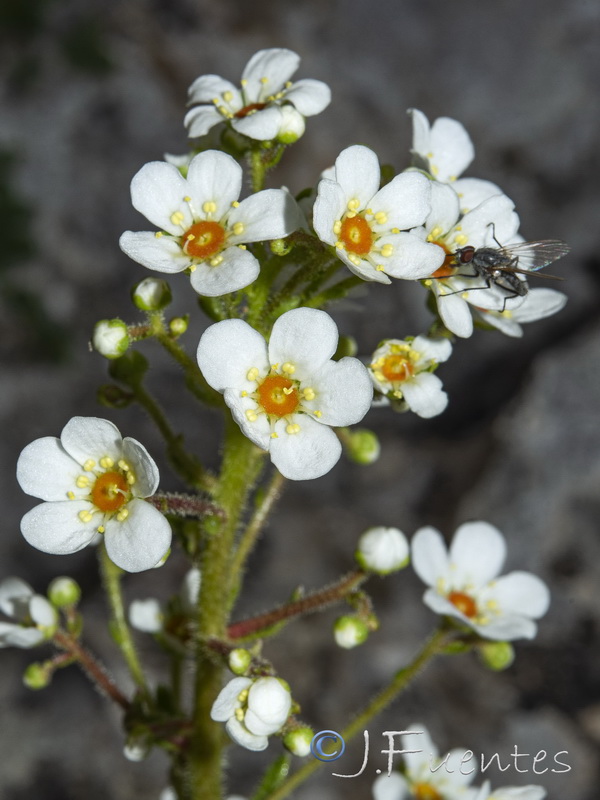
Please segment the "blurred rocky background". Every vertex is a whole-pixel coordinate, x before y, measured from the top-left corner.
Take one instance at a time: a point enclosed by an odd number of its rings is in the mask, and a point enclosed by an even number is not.
[[[117,413],[97,407],[94,389],[105,380],[105,363],[86,346],[95,320],[106,317],[136,318],[127,290],[148,273],[119,252],[120,232],[146,226],[129,202],[129,180],[145,162],[187,150],[182,122],[187,87],[198,74],[217,73],[236,82],[248,58],[261,47],[288,46],[304,58],[298,76],[319,78],[333,87],[333,102],[288,153],[270,185],[286,184],[295,192],[314,183],[343,147],[360,141],[400,169],[407,164],[411,135],[406,108],[459,118],[474,139],[477,157],[467,174],[496,181],[515,200],[525,238],[562,238],[573,250],[556,268],[571,299],[561,315],[529,326],[522,341],[482,332],[457,344],[453,358],[439,372],[450,393],[450,409],[432,423],[378,409],[367,420],[383,441],[382,458],[371,468],[342,463],[322,481],[290,486],[255,555],[239,617],[280,602],[298,583],[315,589],[351,567],[356,537],[371,524],[397,525],[410,535],[422,524],[435,524],[448,536],[464,520],[481,517],[497,525],[509,539],[508,568],[530,569],[550,583],[554,602],[534,642],[518,644],[516,664],[503,674],[489,673],[471,655],[434,663],[402,700],[370,726],[372,760],[362,777],[345,781],[328,774],[357,772],[362,759],[362,741],[332,768],[326,767],[296,795],[299,799],[369,798],[386,730],[401,730],[417,720],[427,725],[442,752],[455,746],[507,759],[515,747],[531,756],[503,774],[487,772],[494,785],[544,784],[551,800],[597,800],[600,777],[600,605],[600,424],[600,242],[598,217],[600,6],[592,0],[500,0],[484,3],[467,0],[380,0],[374,5],[356,0],[222,0],[0,0],[2,95],[0,126],[0,282],[2,575],[17,574],[42,591],[54,575],[69,573],[83,584],[87,642],[107,660],[117,680],[129,686],[104,626],[103,600],[92,550],[62,558],[42,555],[24,543],[18,521],[33,502],[18,490],[13,468],[20,449],[38,436],[57,435],[72,414],[106,415],[160,458],[161,444],[149,421],[134,407]],[[22,688],[20,676],[33,654],[8,649],[1,653],[0,796],[5,800],[156,800],[167,779],[165,758],[158,752],[139,765],[124,761],[119,720],[74,667],[57,675],[52,688],[36,694]],[[382,625],[364,648],[342,653],[332,643],[330,627],[339,610],[292,624],[266,651],[291,682],[305,718],[316,729],[342,729],[350,712],[372,695],[414,652],[435,621],[420,601],[423,586],[408,572],[370,584]],[[398,281],[391,287],[374,286],[335,317],[366,354],[384,337],[418,333],[428,322],[421,288]],[[151,382],[164,403],[172,402],[178,426],[202,453],[215,453],[218,431],[181,393],[178,372],[150,346],[144,349],[155,365]],[[128,597],[168,596],[186,569],[175,557],[171,568],[127,579]],[[259,770],[279,748],[275,741],[263,755],[234,751],[231,790],[248,796]],[[532,774],[534,753],[563,754],[571,772]],[[185,276],[174,277],[174,313],[195,312],[195,301]],[[158,676],[164,665],[149,639],[139,638]],[[193,352],[202,323],[197,322],[183,340]],[[165,488],[179,488],[166,469]]]

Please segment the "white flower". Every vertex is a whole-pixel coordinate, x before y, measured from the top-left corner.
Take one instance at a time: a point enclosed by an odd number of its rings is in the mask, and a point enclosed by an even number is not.
[[[231,680],[220,692],[211,709],[211,718],[216,721],[226,722],[226,729],[232,739],[245,748],[256,751],[263,750],[268,746],[268,736],[280,730],[288,718],[291,708],[291,696],[289,690],[275,677],[264,677],[254,680],[243,677],[238,677]]]
[[[159,601],[153,597],[142,600],[133,600],[129,608],[129,621],[132,627],[142,632],[151,633],[158,633],[163,630],[165,613]],[[199,568],[192,568],[185,575],[179,595],[179,600],[184,614],[189,617],[195,613],[198,600],[201,582],[201,574]]]
[[[0,611],[13,622],[0,620],[0,648],[11,646],[22,648],[31,648],[52,637],[58,626],[58,616],[56,611],[44,596],[35,594],[32,588],[24,581],[16,577],[10,577],[0,581]]]
[[[466,130],[458,121],[445,117],[440,117],[430,126],[428,119],[422,112],[416,109],[409,109],[408,112],[412,119],[413,127],[413,139],[411,152],[417,156],[421,166],[437,180],[444,183],[456,180],[461,173],[467,168],[474,158],[474,148],[471,140]]]
[[[388,776],[386,772],[376,779],[373,786],[373,800],[407,800],[414,798],[422,800],[474,800],[477,790],[468,787],[476,773],[476,764],[474,759],[463,760],[467,751],[458,748],[450,751],[442,760],[427,730],[422,724],[414,723],[407,728],[413,733],[402,735],[400,749],[411,751],[403,754],[405,768],[402,775],[394,771]]]
[[[390,284],[390,276],[397,278],[417,279],[429,276],[443,263],[445,253],[406,230],[424,224],[430,210],[431,181],[417,172],[404,172],[380,189],[380,168],[376,154],[365,146],[355,145],[342,151],[335,162],[335,178],[320,180],[313,215],[313,224],[318,237],[327,244],[335,246],[337,254],[353,273],[365,280]]]
[[[194,105],[183,120],[190,137],[201,137],[219,122],[226,121],[239,133],[252,139],[265,141],[275,138],[281,130],[286,104],[290,104],[303,117],[317,115],[330,104],[331,94],[329,87],[321,81],[305,79],[292,84],[289,79],[299,66],[300,58],[294,51],[274,48],[258,51],[247,64],[242,75],[240,89],[228,81],[216,75],[205,75],[197,78],[189,88],[189,105]]]
[[[446,339],[431,339],[420,335],[411,340],[386,339],[374,353],[368,369],[377,390],[391,399],[401,400],[415,413],[424,418],[429,418],[439,414],[447,407],[448,398],[442,387],[442,381],[431,370],[450,357],[452,350],[451,342]]]
[[[123,439],[115,425],[107,420],[97,418],[73,417],[64,428],[60,438],[46,437],[34,441],[23,450],[17,463],[17,479],[24,492],[45,501],[28,512],[21,521],[21,530],[26,540],[37,549],[54,554],[65,554],[77,552],[92,542],[98,534],[104,534],[108,555],[115,564],[128,572],[137,572],[154,567],[169,549],[171,538],[170,525],[162,514],[143,499],[154,494],[160,481],[157,466],[144,447],[131,437]]]
[[[121,250],[139,263],[158,272],[175,273],[190,269],[192,286],[200,295],[217,296],[241,289],[253,282],[259,273],[259,261],[246,249],[245,244],[284,237],[298,228],[301,223],[300,212],[289,192],[279,189],[266,189],[238,202],[242,186],[242,168],[230,155],[210,150],[199,154],[192,159],[185,179],[173,164],[155,161],[145,165],[134,177],[131,184],[132,203],[148,220],[161,229],[158,233],[125,231],[120,239]]]
[[[523,302],[523,297],[477,275],[469,264],[457,264],[456,252],[468,245],[476,249],[486,246],[498,247],[496,240],[506,243],[516,238],[519,225],[518,215],[514,211],[514,203],[504,194],[489,196],[461,217],[459,197],[451,186],[436,182],[431,182],[432,209],[423,228],[416,230],[415,234],[442,249],[445,257],[444,263],[431,274],[425,285],[431,287],[436,297],[439,315],[447,328],[459,337],[469,337],[473,330],[473,320],[469,304],[482,308],[497,311],[513,310]]]
[[[408,564],[409,558],[409,545],[405,536],[398,528],[374,527],[365,531],[360,538],[355,556],[359,564],[365,569],[384,575],[402,568]]]
[[[419,576],[430,588],[425,593],[423,600],[436,613],[454,617],[475,630],[480,636],[494,640],[509,641],[521,638],[533,638],[538,630],[534,620],[546,614],[550,599],[548,588],[538,577],[526,572],[516,571],[497,578],[505,558],[506,548],[504,538],[496,528],[485,522],[477,521],[464,524],[459,527],[448,552],[441,534],[431,527],[422,528],[416,533],[412,543],[412,565]]]
[[[495,327],[507,336],[516,337],[522,337],[523,331],[521,324],[536,321],[555,314],[563,308],[567,301],[567,296],[558,291],[542,287],[529,289],[522,304],[513,310],[507,309],[503,312],[480,308],[473,308],[475,318],[488,325]]]
[[[546,796],[547,792],[543,787],[532,785],[517,787],[506,787],[494,790],[493,793],[490,789],[490,782],[486,781],[480,789],[474,800],[543,800]]]
[[[294,481],[316,478],[328,472],[337,462],[341,454],[340,442],[330,426],[346,426],[361,421],[371,404],[372,388],[367,370],[357,358],[345,357],[336,362],[332,360],[338,341],[337,327],[329,315],[320,310],[301,308],[284,313],[274,324],[268,345],[260,334],[243,321],[235,319],[218,322],[207,329],[200,340],[197,356],[200,368],[207,382],[222,394],[244,434],[263,450],[269,451],[271,459],[282,475]]]
[[[102,320],[95,324],[92,339],[92,344],[94,349],[103,356],[109,359],[115,359],[120,357],[125,353],[129,346],[130,342],[126,323],[116,318],[111,320]]]

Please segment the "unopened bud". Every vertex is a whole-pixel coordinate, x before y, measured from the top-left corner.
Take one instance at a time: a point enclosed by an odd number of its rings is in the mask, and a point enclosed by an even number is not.
[[[134,400],[134,395],[131,393],[114,384],[104,384],[98,388],[97,395],[97,399],[100,404],[106,407],[113,408],[123,408],[129,405]]]
[[[172,302],[172,294],[170,286],[166,280],[152,277],[147,277],[133,287],[131,295],[132,300],[135,306],[141,310],[148,311],[154,311],[161,310]]]
[[[270,242],[270,248],[273,254],[280,256],[284,256],[290,253],[294,245],[292,241],[289,238],[281,239],[275,239]]]
[[[350,649],[364,643],[368,637],[369,629],[366,623],[354,616],[341,616],[335,621],[333,629],[335,641],[341,648]]]
[[[292,144],[298,140],[303,134],[306,126],[304,118],[291,104],[284,104],[278,108],[281,115],[281,124],[276,138],[280,143],[288,145]]]
[[[53,606],[57,608],[71,607],[77,605],[81,596],[81,590],[76,581],[67,576],[62,576],[54,579],[50,584],[48,588],[48,597]]]
[[[189,322],[189,317],[185,316],[186,317],[176,317],[172,318],[169,322],[169,330],[172,335],[176,336],[180,336],[186,332],[188,328]]]
[[[230,652],[228,660],[229,667],[234,674],[239,675],[243,675],[250,665],[252,658],[250,653],[246,650],[242,648],[237,648]]]
[[[95,350],[103,356],[109,359],[118,359],[126,352],[129,346],[130,342],[126,324],[121,320],[117,318],[110,320],[101,320],[95,326],[92,338],[92,345]]]
[[[301,757],[306,757],[310,752],[310,746],[314,736],[314,731],[310,728],[305,726],[289,731],[283,738],[283,744],[292,754]]]
[[[379,439],[375,433],[365,428],[356,428],[358,429],[348,431],[342,442],[344,446],[347,457],[352,461],[358,464],[367,465],[374,463],[379,457],[381,449]]]
[[[490,669],[494,671],[501,671],[511,666],[515,658],[514,647],[508,642],[485,642],[478,646],[478,653],[483,664]]]
[[[33,690],[37,690],[45,688],[50,684],[52,677],[52,672],[45,664],[36,662],[29,665],[26,669],[23,675],[23,682],[26,687]]]
[[[385,575],[403,568],[409,563],[409,544],[404,534],[396,528],[374,527],[364,532],[360,537],[355,557],[360,566],[364,569],[381,575]]]

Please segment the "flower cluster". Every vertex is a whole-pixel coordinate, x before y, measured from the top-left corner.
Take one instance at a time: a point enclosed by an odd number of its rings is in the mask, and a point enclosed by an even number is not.
[[[0,648],[12,646],[22,648],[29,648],[34,647],[53,636],[58,624],[58,616],[56,610],[48,600],[41,595],[35,594],[31,586],[19,578],[10,577],[0,581],[0,610],[10,621],[0,621]]]

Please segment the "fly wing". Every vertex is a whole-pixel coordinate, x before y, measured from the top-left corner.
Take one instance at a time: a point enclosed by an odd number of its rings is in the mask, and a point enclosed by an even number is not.
[[[570,252],[570,246],[561,240],[540,240],[505,246],[499,249],[503,254],[512,260],[516,260],[514,267],[515,271],[536,272]]]

